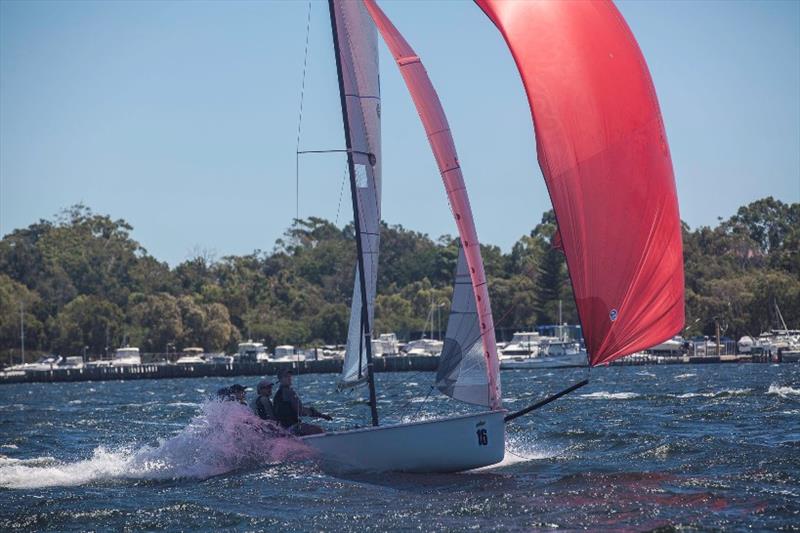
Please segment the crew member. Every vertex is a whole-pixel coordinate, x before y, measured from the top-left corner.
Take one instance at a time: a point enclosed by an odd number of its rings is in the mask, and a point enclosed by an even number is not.
[[[223,401],[234,401],[244,405],[247,405],[245,397],[246,395],[246,388],[238,383],[231,386],[218,389],[217,394],[218,398]]]
[[[273,383],[266,379],[259,382],[257,386],[257,396],[251,406],[253,412],[263,420],[272,421],[276,421],[276,419],[271,398],[272,395]]]
[[[273,403],[274,413],[279,424],[298,436],[315,434],[325,432],[320,426],[301,422],[301,416],[307,416],[332,420],[330,416],[320,412],[314,408],[303,406],[299,397],[292,387],[292,369],[284,368],[278,372],[280,386],[274,397]]]

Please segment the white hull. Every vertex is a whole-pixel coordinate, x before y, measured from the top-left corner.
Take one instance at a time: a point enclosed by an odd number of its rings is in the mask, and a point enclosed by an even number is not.
[[[318,452],[325,463],[339,470],[365,472],[396,471],[426,473],[456,472],[494,464],[503,460],[505,451],[505,425],[503,419],[508,411],[501,410],[454,417],[402,424],[366,428],[301,437],[304,442]]]
[[[508,359],[500,358],[500,370],[517,369],[559,368],[568,367],[581,367],[587,365],[586,354],[579,354],[559,356],[544,356],[517,358]]]
[[[129,356],[127,357],[123,357],[115,358],[110,361],[110,366],[136,366],[141,365],[141,358],[138,356]]]

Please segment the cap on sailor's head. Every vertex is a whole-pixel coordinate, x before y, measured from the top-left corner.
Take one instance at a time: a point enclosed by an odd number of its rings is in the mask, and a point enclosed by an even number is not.
[[[270,388],[274,385],[273,384],[272,382],[266,379],[264,379],[259,382],[257,386],[257,390],[261,390],[263,389]]]
[[[288,375],[293,375],[293,372],[291,368],[287,367],[283,368],[282,368],[277,371],[277,377],[280,379]]]

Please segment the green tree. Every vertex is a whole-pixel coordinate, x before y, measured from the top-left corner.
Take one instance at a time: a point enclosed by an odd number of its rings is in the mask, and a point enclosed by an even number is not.
[[[13,280],[7,275],[0,273],[0,364],[11,361],[13,356],[18,362],[21,357],[21,325],[24,319],[26,350],[45,350],[48,346],[48,341],[43,320],[47,319],[46,308],[37,292],[30,290],[24,285]]]
[[[65,306],[51,322],[51,326],[53,338],[52,347],[58,354],[71,356],[82,355],[85,346],[89,355],[100,355],[105,353],[107,347],[111,349],[120,342],[124,318],[122,310],[115,304],[94,295],[79,295]]]
[[[180,308],[175,297],[166,293],[147,295],[135,294],[131,297],[128,320],[131,326],[129,342],[142,348],[144,352],[165,353],[170,345],[176,345],[182,337],[184,331]]]

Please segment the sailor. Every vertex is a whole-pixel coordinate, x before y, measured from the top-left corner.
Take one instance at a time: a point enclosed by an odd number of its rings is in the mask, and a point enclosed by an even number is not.
[[[254,413],[262,419],[270,421],[276,421],[272,400],[271,400],[273,384],[270,380],[264,379],[257,384],[257,396],[252,403],[251,407]]]
[[[308,416],[332,420],[330,416],[320,412],[314,408],[303,406],[299,397],[292,387],[292,380],[293,372],[288,368],[283,368],[278,373],[280,386],[274,397],[273,404],[275,416],[279,424],[299,436],[325,433],[320,426],[301,422],[301,416]]]
[[[239,384],[235,384],[229,387],[224,387],[218,390],[217,393],[218,398],[223,401],[234,401],[244,405],[247,405],[245,398],[246,392],[246,388]]]

